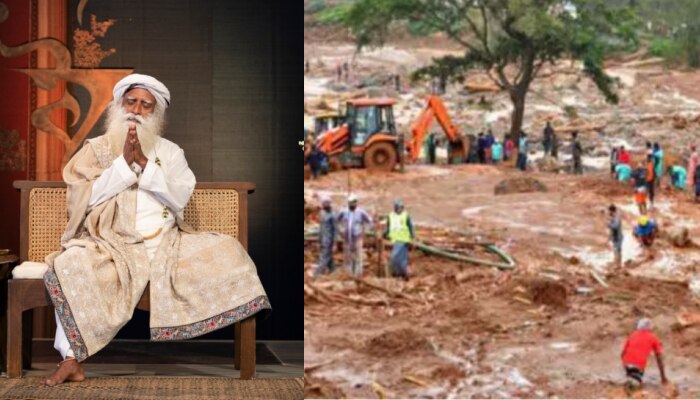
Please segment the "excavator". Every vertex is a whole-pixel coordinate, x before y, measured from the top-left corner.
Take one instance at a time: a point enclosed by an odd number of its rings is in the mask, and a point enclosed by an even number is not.
[[[426,105],[414,122],[411,127],[412,136],[407,146],[410,160],[416,160],[420,157],[422,145],[429,128],[433,121],[436,120],[443,130],[448,140],[448,164],[460,163],[464,163],[469,151],[469,141],[464,138],[456,127],[452,123],[448,113],[440,97],[435,95],[429,95],[427,99]]]
[[[363,167],[374,170],[391,171],[395,168],[398,160],[398,143],[393,114],[393,106],[397,101],[390,98],[364,98],[349,100],[346,104],[346,112],[343,124],[336,128],[318,134],[314,144],[329,156],[329,170],[335,171],[343,167]]]
[[[393,171],[399,159],[399,142],[393,115],[393,107],[397,100],[390,98],[364,98],[349,100],[346,105],[345,122],[337,128],[320,133],[315,141],[316,146],[329,156],[329,170],[336,171],[343,167],[363,167],[374,170]],[[411,137],[406,144],[409,161],[415,161],[420,157],[422,144],[433,120],[437,120],[449,140],[448,157],[450,163],[462,162],[468,153],[468,145],[450,119],[444,104],[438,96],[430,95],[425,107],[411,126]]]

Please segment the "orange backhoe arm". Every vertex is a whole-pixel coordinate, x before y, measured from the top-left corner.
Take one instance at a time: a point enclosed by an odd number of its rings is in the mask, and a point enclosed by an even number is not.
[[[419,157],[422,145],[433,118],[436,118],[448,138],[450,142],[456,142],[460,141],[459,132],[452,122],[440,97],[431,94],[428,98],[426,106],[411,127],[412,137],[410,141],[410,156],[413,161]]]

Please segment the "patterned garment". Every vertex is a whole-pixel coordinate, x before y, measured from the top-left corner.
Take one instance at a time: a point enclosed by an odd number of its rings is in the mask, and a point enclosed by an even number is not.
[[[187,226],[178,214],[176,227],[162,231],[160,243],[150,263],[143,237],[135,228],[137,189],[136,184],[94,207],[88,208],[93,183],[116,158],[104,135],[88,142],[68,163],[63,174],[68,186],[67,202],[70,219],[62,239],[62,250],[48,255],[46,261],[50,268],[43,279],[67,337],[79,362],[101,350],[129,320],[146,286],[150,281],[151,322],[151,340],[187,339],[227,326],[271,307],[260,281],[254,264],[240,243],[233,237],[216,233],[197,233]]]
[[[390,261],[390,265],[393,276],[402,277],[406,277],[408,274],[409,252],[409,244],[407,243],[397,242],[393,244],[391,256]]]

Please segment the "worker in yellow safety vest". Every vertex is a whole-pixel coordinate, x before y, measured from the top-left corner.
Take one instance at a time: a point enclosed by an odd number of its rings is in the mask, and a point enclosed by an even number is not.
[[[391,270],[393,275],[408,280],[409,245],[414,238],[414,228],[409,214],[404,209],[403,201],[397,198],[394,203],[394,211],[388,215],[387,220],[384,237],[390,239],[393,245],[390,264]]]

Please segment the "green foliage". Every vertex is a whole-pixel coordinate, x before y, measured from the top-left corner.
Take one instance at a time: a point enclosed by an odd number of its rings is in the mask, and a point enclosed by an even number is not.
[[[637,9],[642,19],[649,22],[652,28],[650,33],[654,35],[648,52],[656,56],[662,57],[670,64],[685,64],[694,68],[700,67],[700,1],[696,0],[637,0],[638,5]]]
[[[407,22],[406,28],[409,33],[414,36],[428,36],[437,32],[437,30],[432,26],[428,24],[422,20],[419,19],[415,20],[411,20]]]
[[[408,19],[418,0],[357,0],[357,1],[340,5],[321,14],[319,18],[320,22],[339,22],[350,28],[355,37],[357,48],[382,46],[388,34],[391,22]]]
[[[321,23],[334,24],[346,24],[348,19],[348,14],[351,8],[352,7],[350,3],[345,3],[334,7],[325,9],[318,14],[316,20]]]
[[[661,57],[667,60],[675,63],[681,61],[683,57],[682,54],[683,50],[681,45],[675,40],[668,38],[656,38],[650,43],[648,53],[656,57]]]

